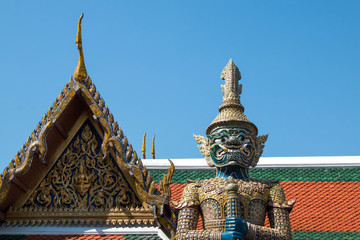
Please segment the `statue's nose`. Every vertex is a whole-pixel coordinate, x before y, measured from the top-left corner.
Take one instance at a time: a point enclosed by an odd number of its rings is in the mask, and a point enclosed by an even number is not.
[[[239,140],[237,140],[239,139],[233,136],[231,136],[228,140],[228,144],[231,145],[236,145],[240,144]]]

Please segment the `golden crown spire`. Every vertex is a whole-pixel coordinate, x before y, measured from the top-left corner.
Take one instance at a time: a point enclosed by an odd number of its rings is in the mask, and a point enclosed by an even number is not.
[[[81,29],[81,22],[84,15],[83,13],[82,13],[78,21],[78,24],[76,38],[76,44],[79,51],[79,60],[76,68],[73,75],[74,79],[79,82],[84,82],[87,78],[88,77],[84,61],[84,58],[82,46]]]
[[[240,126],[245,125],[251,128],[256,136],[257,134],[257,128],[244,114],[244,108],[240,102],[240,95],[242,91],[242,85],[237,83],[241,78],[240,72],[238,68],[231,59],[229,61],[221,73],[221,78],[225,81],[225,85],[221,85],[221,88],[224,95],[222,104],[219,108],[219,113],[218,115],[207,128],[206,133],[208,135],[215,129],[222,126]]]
[[[224,95],[223,98],[223,104],[221,105],[219,110],[221,110],[221,108],[232,106],[238,108],[240,109],[238,110],[244,111],[244,107],[241,105],[240,100],[240,96],[242,89],[242,85],[240,84],[239,86],[238,82],[241,78],[241,76],[240,72],[238,68],[231,59],[230,59],[228,63],[225,67],[221,73],[221,79],[225,80],[225,85],[221,85],[221,88]]]

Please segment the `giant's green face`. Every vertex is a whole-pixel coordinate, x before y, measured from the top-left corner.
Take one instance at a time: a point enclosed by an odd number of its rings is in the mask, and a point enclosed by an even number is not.
[[[255,150],[255,137],[250,130],[246,128],[233,127],[225,128],[226,127],[217,129],[208,136],[210,143],[210,155],[213,162],[216,167],[222,167],[230,165],[238,165],[245,168],[250,166],[254,158]]]

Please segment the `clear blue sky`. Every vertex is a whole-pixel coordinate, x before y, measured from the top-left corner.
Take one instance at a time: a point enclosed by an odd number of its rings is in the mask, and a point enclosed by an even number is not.
[[[148,151],[152,134],[156,134],[156,148],[157,158],[201,158],[192,134],[205,134],[205,129],[217,114],[222,98],[220,72],[231,57],[242,72],[243,93],[241,97],[247,117],[258,126],[260,134],[270,133],[263,156],[325,156],[360,155],[360,1],[296,1],[60,1],[0,1],[0,62],[1,84],[0,93],[2,100],[0,132],[1,170],[7,165],[33,130],[74,71],[77,63],[78,54],[75,44],[76,25],[81,12],[85,13],[83,24],[83,42],[86,66],[89,74],[112,112],[137,152],[141,155],[141,143],[144,132],[148,133]]]

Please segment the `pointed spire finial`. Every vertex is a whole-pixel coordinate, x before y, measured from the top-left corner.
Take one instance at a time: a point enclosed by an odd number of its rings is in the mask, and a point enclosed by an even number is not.
[[[240,109],[244,110],[243,107],[240,102],[240,96],[242,89],[242,85],[237,82],[241,79],[241,75],[240,72],[238,68],[232,60],[231,58],[221,73],[221,79],[225,80],[225,85],[221,85],[221,88],[224,95],[223,98],[223,104],[219,107],[222,108],[229,105],[229,104],[233,105],[237,105]]]
[[[147,144],[145,144],[146,138],[146,134],[145,132],[143,138],[142,149],[143,159],[146,159],[146,149],[145,145]]]
[[[153,135],[152,144],[152,149],[151,154],[152,152],[152,158],[155,159],[155,134]]]
[[[81,29],[81,22],[84,15],[83,13],[82,13],[79,19],[78,24],[76,38],[76,44],[79,51],[79,60],[76,68],[73,75],[74,79],[79,82],[84,82],[87,78],[88,77],[84,61],[84,58],[82,46]]]
[[[239,70],[232,60],[231,58],[221,73],[221,78],[225,81],[225,85],[221,85],[221,88],[224,95],[222,104],[219,108],[219,113],[218,115],[207,128],[206,133],[208,135],[217,128],[227,126],[246,126],[252,129],[253,133],[257,136],[257,129],[256,125],[251,122],[244,114],[244,108],[240,101],[240,96],[242,89],[242,85],[237,82],[241,79],[241,75]]]

